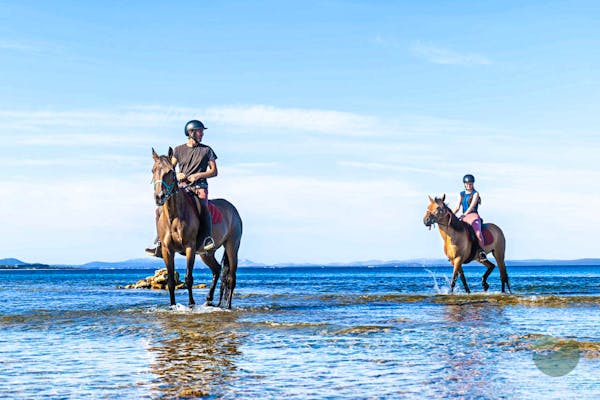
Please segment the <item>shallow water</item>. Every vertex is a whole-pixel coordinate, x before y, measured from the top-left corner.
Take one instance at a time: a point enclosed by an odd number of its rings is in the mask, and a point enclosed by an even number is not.
[[[0,398],[151,398],[196,397],[219,398],[536,398],[600,398],[600,335],[597,316],[600,309],[600,267],[516,267],[509,269],[513,295],[500,294],[498,272],[489,277],[490,293],[482,293],[480,283],[483,268],[473,266],[465,269],[473,294],[446,294],[450,267],[404,268],[315,268],[241,268],[231,312],[203,306],[188,310],[186,291],[177,291],[178,309],[169,310],[167,291],[116,289],[152,274],[152,270],[24,271],[0,271],[0,293],[4,302],[0,314]],[[209,283],[210,275],[206,268],[196,268],[195,281]],[[197,303],[203,302],[206,289],[193,290]]]

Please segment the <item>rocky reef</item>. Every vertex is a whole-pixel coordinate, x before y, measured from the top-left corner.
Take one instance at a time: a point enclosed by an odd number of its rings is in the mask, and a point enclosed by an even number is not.
[[[161,268],[163,269],[156,270],[153,276],[149,276],[145,278],[140,280],[134,284],[127,285],[119,288],[130,289],[142,289],[165,290],[167,289],[167,284],[168,274],[166,268]],[[182,289],[186,288],[185,282],[181,281],[179,273],[175,270],[175,281],[176,289]],[[207,284],[201,283],[203,284],[194,285],[193,288],[205,288]]]

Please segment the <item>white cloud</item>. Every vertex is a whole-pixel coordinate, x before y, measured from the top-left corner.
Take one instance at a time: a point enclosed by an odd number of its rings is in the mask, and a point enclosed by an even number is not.
[[[3,40],[0,40],[0,49],[11,50],[15,50],[23,52],[35,51],[39,50],[36,47],[29,45],[24,44],[20,42]]]
[[[227,135],[215,135],[217,153],[224,147],[230,155],[219,164],[220,176],[211,181],[211,197],[226,197],[238,207],[246,224],[242,257],[264,262],[321,262],[442,256],[438,241],[428,235],[421,222],[429,195],[446,193],[452,206],[461,187],[460,179],[465,172],[475,172],[484,198],[483,217],[498,223],[510,235],[511,258],[540,257],[536,249],[546,246],[547,233],[542,238],[539,230],[550,222],[556,225],[550,241],[554,255],[592,256],[592,240],[582,241],[576,251],[559,245],[579,235],[585,238],[585,223],[598,224],[600,219],[586,210],[600,208],[592,194],[600,192],[600,173],[594,162],[599,146],[574,134],[566,141],[524,137],[516,133],[499,132],[470,122],[423,117],[409,117],[387,120],[343,112],[255,106],[215,107],[195,112],[210,117],[218,131],[226,129]],[[16,250],[27,251],[31,242],[44,244],[34,261],[58,262],[121,259],[140,256],[154,234],[150,173],[150,145],[161,139],[161,150],[173,136],[157,134],[154,124],[164,123],[178,130],[191,109],[152,106],[99,111],[47,112],[34,113],[33,134],[13,134],[7,126],[13,124],[26,127],[31,114],[23,111],[0,111],[0,128],[3,144],[19,144],[0,163],[9,178],[2,183],[5,191],[0,217],[12,230],[1,238],[8,256],[19,256]],[[360,127],[364,122],[376,136],[348,136],[343,133],[349,126]],[[307,129],[323,134],[297,137],[297,131]],[[272,132],[258,140],[259,135],[246,136],[245,132]],[[74,145],[81,146],[76,155],[65,157]],[[52,146],[62,146],[61,152],[47,151]],[[92,121],[96,131],[91,132],[85,127]],[[61,179],[39,179],[42,173],[49,177]]]
[[[381,123],[372,116],[329,110],[289,108],[281,108],[259,105],[229,106],[196,109],[179,107],[141,106],[102,110],[0,110],[0,135],[12,139],[17,145],[58,146],[105,146],[138,145],[159,139],[158,135],[166,131],[182,130],[183,121],[193,118],[199,118],[216,125],[223,125],[235,130],[250,131],[259,135],[266,131],[282,136],[297,132],[360,137],[376,135],[382,130]]]
[[[478,65],[488,65],[492,64],[491,60],[484,56],[476,54],[461,53],[456,51],[420,42],[416,42],[411,47],[412,53],[433,63],[439,64],[471,66]]]
[[[208,108],[205,113],[208,120],[213,120],[224,124],[249,128],[260,128],[310,131],[331,134],[343,134],[353,136],[366,136],[371,135],[373,131],[372,127],[379,125],[377,119],[371,116],[345,112],[313,109],[281,108],[263,105],[254,105],[250,106],[222,107]]]

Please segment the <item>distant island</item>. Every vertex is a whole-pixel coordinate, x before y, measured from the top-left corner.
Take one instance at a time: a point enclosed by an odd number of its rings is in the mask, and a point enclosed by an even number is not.
[[[0,259],[0,269],[53,269],[62,268],[39,263],[27,263],[22,261],[15,258],[8,258],[4,259]]]
[[[164,267],[163,259],[147,257],[114,262],[95,261],[77,265],[69,265],[65,264],[53,265],[38,263],[28,263],[15,258],[0,259],[0,269],[118,269],[159,269]],[[427,259],[393,260],[386,261],[378,260],[371,260],[342,263],[283,263],[269,264],[259,263],[242,258],[239,262],[239,267],[271,268],[300,267],[416,267],[451,266],[446,259]],[[531,259],[525,260],[506,260],[507,267],[524,266],[600,266],[600,258],[583,258],[585,259],[567,260]],[[177,269],[185,269],[185,257],[176,257],[175,262]],[[195,266],[204,266],[202,262],[198,260]],[[477,263],[472,263],[468,265],[480,265]]]

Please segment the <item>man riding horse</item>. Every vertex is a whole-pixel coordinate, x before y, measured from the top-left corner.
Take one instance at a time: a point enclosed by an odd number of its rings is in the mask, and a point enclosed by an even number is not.
[[[199,211],[201,222],[200,234],[203,234],[202,249],[206,252],[215,248],[215,243],[212,237],[212,224],[208,204],[208,186],[207,179],[217,176],[218,172],[216,162],[217,157],[211,147],[201,143],[206,128],[202,122],[198,120],[192,120],[186,123],[184,130],[185,134],[188,138],[187,142],[175,148],[173,154],[171,161],[174,167],[178,165],[179,171],[176,176],[180,186],[185,186],[200,199],[201,207]],[[156,247],[152,248],[147,248],[146,252],[150,255],[162,258],[161,243],[157,235],[155,242]],[[157,225],[160,215],[160,206],[156,210],[156,217]]]

